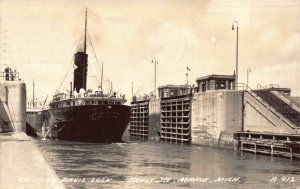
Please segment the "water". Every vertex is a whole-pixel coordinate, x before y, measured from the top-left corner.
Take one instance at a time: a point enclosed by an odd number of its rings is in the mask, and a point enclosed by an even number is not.
[[[104,144],[97,144],[47,140],[37,140],[36,142],[43,155],[57,173],[59,177],[66,187],[71,189],[84,188],[128,188],[132,189],[141,188],[145,189],[152,188],[244,188],[300,188],[300,161],[276,157],[272,157],[239,152],[228,150],[221,150],[213,148],[198,146],[179,145],[171,144],[133,141],[126,143]],[[195,183],[191,180],[184,182],[184,178],[198,178]],[[235,178],[235,180],[229,179],[225,182],[225,178]]]

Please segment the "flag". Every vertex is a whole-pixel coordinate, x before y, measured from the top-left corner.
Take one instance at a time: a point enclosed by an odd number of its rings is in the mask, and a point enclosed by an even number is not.
[[[189,71],[191,70],[187,67],[185,68]]]

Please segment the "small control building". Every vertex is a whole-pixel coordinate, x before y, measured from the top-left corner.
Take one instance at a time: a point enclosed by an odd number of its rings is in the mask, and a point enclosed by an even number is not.
[[[235,76],[233,75],[217,75],[213,74],[211,75],[205,76],[197,78],[196,82],[197,82],[198,89],[196,90],[199,92],[203,92],[211,90],[217,90],[224,89],[231,90],[235,89],[234,83],[235,81]]]

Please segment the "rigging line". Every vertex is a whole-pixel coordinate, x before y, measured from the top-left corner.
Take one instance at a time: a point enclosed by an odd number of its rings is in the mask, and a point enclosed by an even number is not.
[[[102,93],[103,91],[103,61],[102,63],[101,76],[101,86],[100,86]]]
[[[95,66],[95,63],[91,64],[92,62],[88,62],[90,69],[88,70],[92,72],[92,75],[88,76],[91,77],[96,77],[97,82],[99,85],[100,87],[100,83],[99,80],[97,76],[97,72],[96,74],[94,70],[96,70],[96,73],[98,68],[96,64]],[[93,62],[97,60],[94,58],[96,57],[91,57],[93,58]],[[90,43],[87,44],[90,45]],[[93,69],[92,67],[93,65]]]
[[[88,38],[93,51],[94,57],[96,61],[97,65],[99,71],[101,72],[99,65],[99,63],[95,52],[94,49],[92,42],[90,38],[90,36],[88,32]]]
[[[99,85],[100,83],[96,75],[93,70],[92,68],[91,70],[98,83]]]
[[[96,61],[98,69],[101,73],[101,77],[103,81],[103,74],[101,70],[100,69],[99,63],[95,52],[94,49],[92,42],[90,38],[89,32],[87,32],[89,41],[93,51],[94,57]],[[104,82],[105,87],[108,88],[106,84],[106,82]]]
[[[104,81],[104,84],[108,92],[108,87],[106,82],[103,78],[102,76],[102,81]],[[103,89],[102,88],[102,90],[103,90]]]
[[[84,34],[83,33],[76,48],[76,53],[78,51],[79,47],[80,44],[83,38]]]
[[[73,55],[68,68],[66,74],[65,74],[63,79],[59,86],[59,90],[60,92],[63,85],[70,70],[72,66],[71,62],[75,61],[74,60],[75,54],[73,54]],[[82,35],[76,48],[76,52],[78,52],[79,46],[82,40],[83,36],[84,35]],[[74,67],[74,64],[73,65]]]

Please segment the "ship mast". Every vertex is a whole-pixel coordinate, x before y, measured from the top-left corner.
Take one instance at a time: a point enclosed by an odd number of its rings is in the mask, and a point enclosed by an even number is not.
[[[100,88],[103,93],[103,84],[102,86],[103,80],[103,61],[102,63],[101,76],[101,83]]]
[[[74,63],[76,67],[74,70],[74,83],[73,81],[74,86],[73,87],[75,92],[76,90],[77,94],[81,88],[85,90],[86,90],[87,78],[88,60],[88,56],[86,53],[86,49],[87,43],[86,45],[87,33],[87,10],[86,8],[85,17],[85,24],[84,43],[84,47],[83,52],[79,51],[80,52],[75,53]]]
[[[85,31],[84,44],[84,52],[86,55],[86,41],[87,27],[87,10],[86,8],[85,17]]]
[[[86,54],[86,41],[87,27],[87,9],[86,7],[85,18],[85,32],[84,36],[85,34],[84,39],[84,54]],[[87,77],[86,79],[87,75],[87,70],[83,69],[82,72],[83,72],[82,74],[82,78],[84,82],[84,86],[83,84],[85,91],[86,89],[86,83]]]
[[[35,86],[34,79],[33,82],[33,109],[35,106],[35,93],[34,95],[35,89],[34,88]]]

